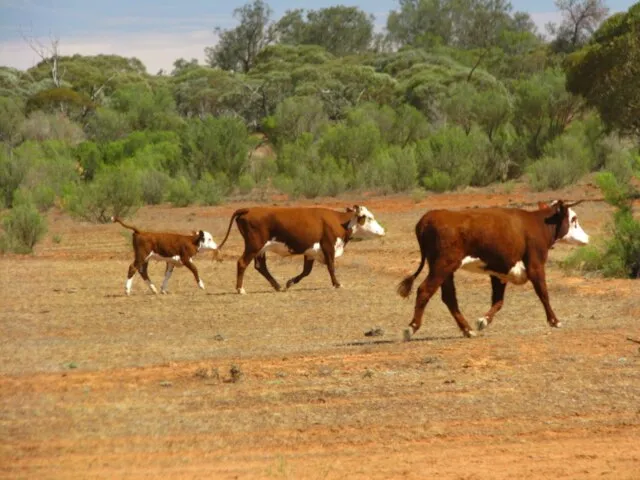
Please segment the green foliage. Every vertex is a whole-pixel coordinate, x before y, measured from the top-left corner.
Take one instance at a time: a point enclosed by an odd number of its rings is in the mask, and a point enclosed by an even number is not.
[[[184,176],[179,176],[170,183],[167,198],[169,202],[171,202],[174,207],[185,207],[190,205],[196,201],[196,193],[191,182]]]
[[[567,258],[565,266],[572,269],[578,268],[585,271],[597,271],[608,277],[640,278],[640,222],[633,216],[632,198],[637,195],[631,185],[618,182],[613,174],[606,172],[597,176],[598,184],[605,196],[605,200],[616,208],[612,222],[609,227],[610,237],[606,239],[602,247],[591,247],[585,252],[575,253]]]
[[[87,221],[103,223],[109,222],[112,216],[125,217],[135,212],[141,203],[142,189],[138,170],[124,164],[123,166],[106,166],[97,172],[92,182],[78,185],[68,189],[63,199],[63,207],[71,214]]]
[[[0,251],[5,252],[9,251],[23,254],[32,252],[34,247],[44,236],[47,230],[47,225],[46,220],[37,210],[33,204],[26,202],[14,206],[3,220],[4,234],[0,239]]]
[[[197,180],[207,173],[214,175],[222,171],[234,182],[246,169],[248,165],[248,134],[246,126],[241,119],[234,117],[207,117],[202,120],[192,120],[188,122],[183,132],[183,154],[189,161],[186,167]]]
[[[215,177],[207,172],[196,184],[195,189],[197,199],[201,204],[210,206],[221,204],[230,189],[230,184],[226,175],[220,174]]]
[[[640,4],[636,3],[625,13],[618,13],[608,18],[594,34],[590,44],[570,56],[567,62],[567,87],[569,91],[582,95],[590,105],[597,109],[606,124],[624,134],[640,135],[640,104],[637,99],[640,87]]]
[[[325,114],[322,101],[314,97],[291,97],[282,102],[276,109],[274,116],[267,119],[265,126],[268,134],[273,144],[277,146],[287,142],[293,141],[305,133],[310,133],[316,138],[328,121],[327,115]]]
[[[144,170],[140,172],[141,193],[142,201],[146,204],[154,205],[161,204],[165,199],[169,186],[171,183],[171,177],[165,173],[154,169]]]
[[[80,125],[74,122],[63,114],[57,113],[48,114],[41,111],[34,111],[22,124],[20,130],[21,137],[25,140],[45,141],[48,140],[60,140],[74,145],[79,143],[84,140],[85,135]]]
[[[22,125],[25,119],[22,102],[18,99],[0,96],[0,142],[5,142],[10,145],[14,145],[18,143],[21,137],[20,133],[22,129]]]

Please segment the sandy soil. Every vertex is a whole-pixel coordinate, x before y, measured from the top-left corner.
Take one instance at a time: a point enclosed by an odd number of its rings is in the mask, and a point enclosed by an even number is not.
[[[640,346],[627,338],[640,339],[640,292],[637,281],[604,279],[562,272],[558,264],[572,249],[561,245],[552,250],[547,270],[552,305],[566,328],[553,330],[546,325],[544,313],[530,285],[507,288],[506,304],[492,325],[475,339],[463,338],[438,296],[428,306],[423,326],[411,342],[402,342],[402,331],[411,319],[414,297],[404,301],[393,292],[398,281],[416,268],[420,257],[412,229],[426,209],[502,205],[533,207],[537,201],[559,197],[591,200],[576,208],[584,228],[597,239],[604,236],[611,211],[592,185],[584,184],[555,194],[528,192],[523,186],[428,196],[418,201],[407,196],[367,196],[292,202],[276,197],[270,203],[342,206],[354,203],[366,204],[389,231],[387,238],[350,244],[336,271],[345,288],[334,291],[325,268],[318,265],[309,277],[286,293],[276,293],[254,269],[246,271],[247,296],[235,295],[235,260],[242,250],[242,239],[234,227],[220,264],[204,254],[195,261],[208,288],[199,291],[189,271],[178,269],[171,278],[169,296],[152,296],[139,277],[134,281],[132,297],[124,296],[124,283],[131,256],[128,233],[119,226],[83,224],[54,211],[49,218],[49,235],[32,256],[0,256],[0,478],[197,478],[378,479],[397,478],[506,479],[523,478],[640,479]],[[181,231],[205,228],[219,241],[226,230],[231,212],[251,201],[210,208],[145,207],[130,222],[147,229]],[[462,272],[456,278],[462,310],[471,322],[490,307],[490,279]],[[269,258],[270,268],[276,278],[285,280],[301,271],[302,259]],[[159,286],[164,267],[153,263],[149,272]],[[379,336],[365,335],[377,328]]]

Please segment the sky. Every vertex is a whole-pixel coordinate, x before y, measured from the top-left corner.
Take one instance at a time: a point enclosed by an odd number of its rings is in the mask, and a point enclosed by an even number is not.
[[[116,54],[126,57],[137,57],[145,64],[149,73],[155,74],[161,69],[170,72],[176,59],[180,58],[204,60],[204,48],[216,44],[215,27],[233,28],[237,23],[233,15],[233,10],[251,2],[251,0],[111,0],[98,2],[89,0],[0,0],[0,65],[23,69],[29,68],[39,62],[40,58],[29,46],[34,40],[45,46],[50,45],[52,37],[59,39],[59,50],[62,55],[74,55]],[[316,10],[340,4],[359,7],[364,11],[374,15],[377,30],[383,30],[388,12],[399,8],[397,0],[265,0],[274,12],[273,19],[278,20],[288,9]],[[525,11],[531,14],[540,31],[544,33],[544,25],[549,22],[558,22],[561,18],[552,0],[512,0],[513,11]],[[627,10],[634,2],[630,0],[604,0],[612,12]]]

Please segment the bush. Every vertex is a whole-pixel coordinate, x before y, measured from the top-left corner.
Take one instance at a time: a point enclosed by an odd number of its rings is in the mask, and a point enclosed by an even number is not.
[[[254,179],[248,174],[244,174],[239,177],[237,185],[239,190],[241,194],[247,194],[251,192],[255,187],[256,183]]]
[[[63,199],[63,206],[70,214],[92,222],[106,223],[110,221],[111,216],[125,217],[131,215],[140,205],[142,198],[142,190],[139,178],[139,173],[130,166],[106,166],[97,173],[93,182],[82,184],[70,189]]]
[[[197,198],[200,203],[208,206],[221,204],[223,201],[230,188],[228,180],[224,174],[221,174],[215,177],[207,173],[196,183],[195,189]]]
[[[550,189],[554,190],[572,184],[591,170],[594,160],[589,148],[584,142],[580,135],[568,133],[557,138],[546,146],[544,152],[544,157],[530,166],[528,170],[530,184],[536,190],[540,191]]]
[[[156,205],[161,203],[165,200],[171,179],[166,173],[155,170],[148,170],[141,172],[140,177],[142,199],[145,204]]]
[[[0,250],[5,251],[11,251],[17,253],[31,253],[34,247],[44,236],[47,230],[46,219],[40,215],[34,205],[30,203],[22,203],[16,205],[3,220],[3,224],[5,232],[4,236],[0,240]]]
[[[14,193],[22,183],[27,174],[29,166],[19,158],[11,151],[0,146],[0,203],[5,207],[10,208],[13,204]]]
[[[591,247],[585,251],[581,249],[569,256],[564,263],[565,267],[573,269],[578,268],[585,271],[597,271],[608,277],[640,278],[640,222],[634,218],[632,208],[632,199],[636,194],[630,186],[618,182],[613,174],[607,172],[598,175],[597,180],[598,184],[603,191],[607,202],[617,208],[612,223],[609,227],[611,235],[604,243],[603,248]]]
[[[169,185],[169,189],[167,197],[168,201],[172,203],[176,207],[185,207],[193,203],[196,198],[196,194],[190,181],[185,176],[180,176],[172,181]]]

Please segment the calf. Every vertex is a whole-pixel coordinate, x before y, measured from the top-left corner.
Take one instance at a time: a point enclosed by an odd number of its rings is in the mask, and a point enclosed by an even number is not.
[[[112,217],[112,221],[119,223],[124,227],[133,230],[132,242],[134,251],[134,261],[129,267],[125,290],[126,295],[130,295],[133,276],[138,271],[154,294],[157,294],[157,289],[148,276],[148,266],[149,260],[164,261],[166,265],[165,277],[160,292],[166,295],[168,282],[175,266],[185,266],[192,272],[199,287],[204,290],[204,283],[200,278],[196,267],[191,259],[202,249],[216,250],[217,246],[209,232],[203,231],[195,232],[191,235],[184,235],[172,233],[146,232],[141,231],[134,227],[126,224],[116,217]]]
[[[383,236],[386,232],[365,206],[355,206],[342,212],[324,208],[314,208],[262,207],[246,208],[235,211],[231,217],[226,235],[219,248],[225,244],[234,220],[244,240],[244,252],[237,262],[237,292],[241,294],[247,293],[243,287],[244,272],[252,260],[256,269],[266,278],[275,290],[280,291],[281,287],[267,269],[266,252],[271,251],[282,256],[304,255],[304,264],[302,273],[288,280],[285,289],[290,287],[309,275],[316,260],[327,265],[333,286],[339,289],[341,285],[335,277],[334,260],[343,254],[344,248],[351,238],[358,237]]]
[[[590,238],[579,225],[577,216],[571,207],[578,204],[555,201],[549,205],[540,202],[538,211],[503,208],[483,208],[458,211],[433,210],[425,214],[418,222],[415,229],[421,253],[421,262],[416,272],[403,280],[398,286],[397,291],[403,298],[410,294],[413,283],[422,270],[426,259],[429,265],[429,274],[418,288],[413,319],[409,325],[414,333],[420,328],[424,311],[430,299],[440,287],[442,299],[464,335],[468,337],[475,335],[458,307],[454,282],[454,272],[460,268],[473,272],[490,275],[492,288],[492,306],[486,314],[476,322],[479,331],[491,323],[494,316],[502,307],[507,282],[521,285],[530,280],[544,307],[548,324],[553,327],[561,326],[550,305],[545,278],[545,264],[549,249],[557,242],[581,245],[587,244]]]

